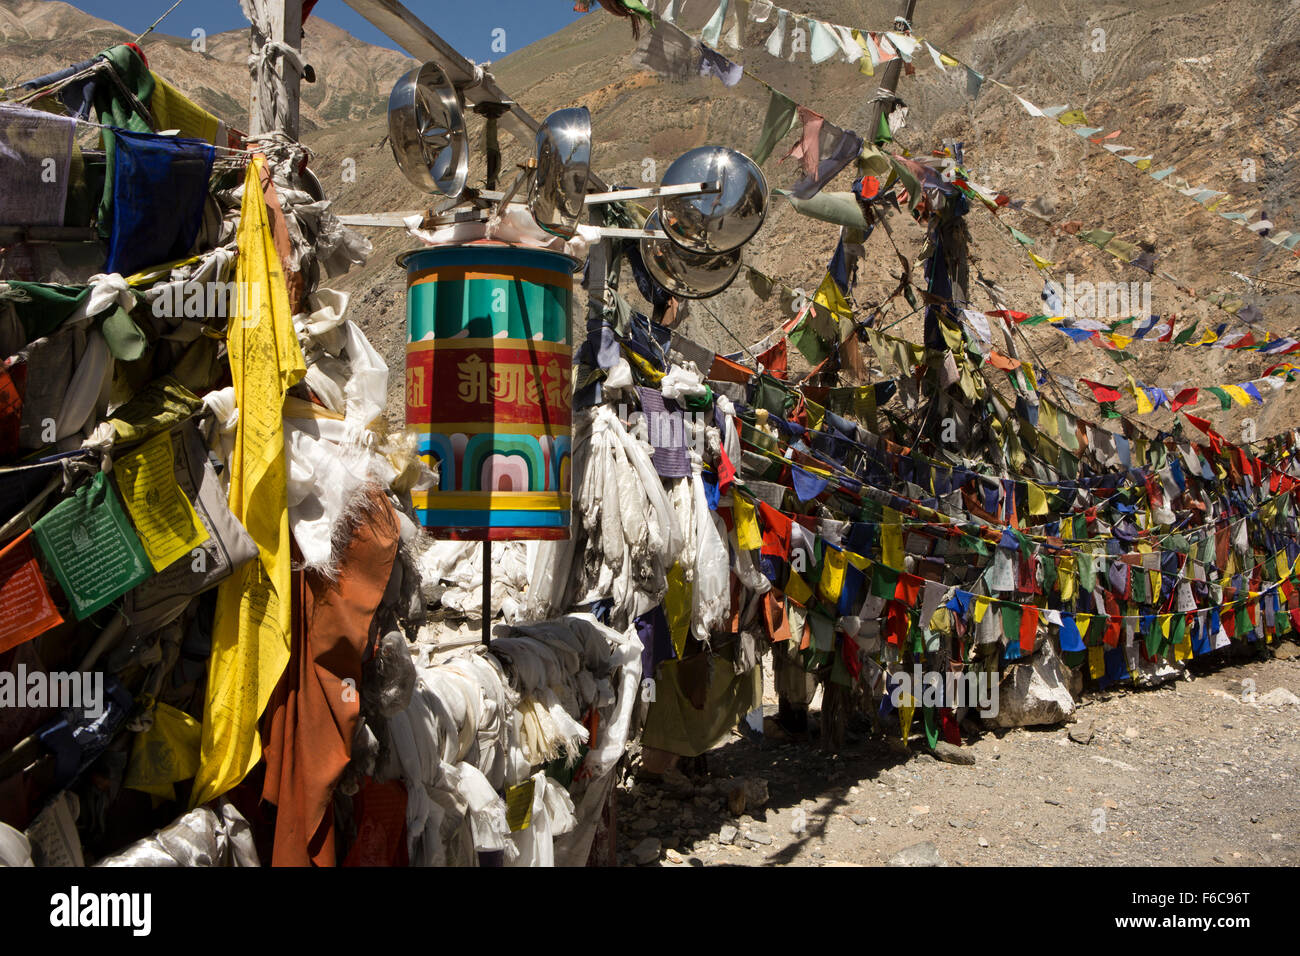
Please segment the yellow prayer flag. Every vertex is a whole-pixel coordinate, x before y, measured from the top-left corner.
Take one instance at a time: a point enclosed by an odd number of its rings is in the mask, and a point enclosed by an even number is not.
[[[1076,564],[1074,556],[1067,556],[1061,558],[1058,564],[1058,588],[1060,596],[1063,601],[1070,601],[1075,595],[1075,568]],[[1062,532],[1071,526],[1073,522],[1062,522]]]
[[[174,784],[193,777],[199,766],[201,727],[198,721],[186,713],[159,701],[153,711],[153,721],[148,730],[134,736],[122,786],[151,794],[159,800],[175,800]]]
[[[805,397],[804,402],[808,417],[809,427],[818,431],[822,430],[822,426],[825,418],[826,409]]]
[[[163,570],[208,540],[209,534],[175,478],[173,448],[169,432],[162,432],[114,462],[113,474],[140,541],[155,571]]]
[[[154,89],[149,105],[159,130],[177,129],[183,137],[197,138],[220,147],[227,146],[219,118],[200,107],[156,73],[151,72],[154,82]]]
[[[239,419],[229,470],[229,507],[257,544],[259,555],[219,585],[214,618],[202,732],[201,761],[191,796],[192,808],[213,799],[239,783],[262,757],[256,725],[290,657],[291,603],[291,563],[282,411],[286,391],[305,375],[304,359],[292,323],[285,276],[272,236],[261,177],[267,170],[265,157],[254,156],[248,164],[237,236],[236,286],[249,294],[239,296],[227,328],[227,350]]]
[[[1042,487],[1031,481],[1027,481],[1029,506],[1031,515],[1043,515],[1048,514],[1048,506],[1045,492]]]
[[[621,352],[639,372],[654,384],[662,380],[666,373],[656,368],[644,357],[634,350],[624,345]]]
[[[901,736],[904,746],[907,746],[911,734],[911,730],[915,713],[915,707],[910,704],[900,707],[900,722]]]
[[[1040,428],[1048,435],[1055,440],[1059,441],[1059,426],[1055,407],[1043,401],[1040,405]]]
[[[838,601],[843,586],[845,571],[848,561],[846,553],[828,546],[825,551],[821,578],[819,582],[819,589],[822,595],[829,601],[834,602]]]
[[[1055,264],[1043,258],[1032,252],[1029,252],[1028,254],[1035,266],[1041,270],[1046,270],[1052,268]]]
[[[976,595],[973,613],[975,623],[981,623],[992,603],[989,597]]]
[[[665,613],[669,628],[670,638],[679,659],[684,655],[686,643],[690,630],[692,613],[693,587],[691,582],[686,580],[684,569],[678,561],[667,573],[666,577],[668,586],[665,601]]]
[[[874,69],[872,61],[867,49],[867,42],[864,38],[859,30],[853,29],[851,32],[852,39],[863,49],[863,55],[859,61],[859,69],[862,74],[868,76],[874,76]]]
[[[755,505],[737,491],[733,496],[733,513],[737,542],[741,549],[747,551],[759,549],[762,544],[761,533],[755,515]]]
[[[1224,385],[1220,387],[1233,398],[1239,405],[1250,405],[1252,401],[1251,397],[1244,389],[1237,385]]]
[[[1088,648],[1088,659],[1090,675],[1093,679],[1098,679],[1105,675],[1104,646],[1094,646]]]
[[[852,318],[852,309],[833,277],[827,272],[813,298],[814,303],[820,305],[837,318]]]
[[[903,565],[903,539],[900,513],[892,509],[884,506],[881,534],[882,560],[885,566],[892,569],[901,569]]]
[[[1144,389],[1135,386],[1131,390],[1136,401],[1138,414],[1146,414],[1154,411],[1154,404],[1146,393]]]
[[[792,569],[789,574],[785,589],[786,598],[802,606],[806,606],[813,594],[812,590],[800,574]]]

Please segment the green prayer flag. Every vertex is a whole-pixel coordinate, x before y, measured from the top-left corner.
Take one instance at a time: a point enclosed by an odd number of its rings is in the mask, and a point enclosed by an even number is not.
[[[1004,636],[1009,644],[1018,647],[1020,639],[1019,635],[1022,612],[1020,604],[1006,603],[1000,606],[1001,623]]]
[[[792,131],[797,121],[797,107],[795,102],[773,88],[769,101],[768,110],[761,129],[758,143],[751,157],[755,162],[761,165],[769,159],[777,143]]]
[[[1222,388],[1215,386],[1205,387],[1204,391],[1208,391],[1217,397],[1223,410],[1229,410],[1232,406],[1232,400],[1228,393]]]
[[[77,619],[82,621],[152,575],[151,564],[116,495],[103,472],[97,472],[93,480],[53,508],[32,526],[38,545],[64,592]]]
[[[7,280],[10,288],[9,300],[12,302],[28,342],[47,336],[57,329],[75,310],[90,293],[90,287],[40,283],[15,280]]]
[[[834,326],[832,317],[821,309],[812,307],[805,312],[804,316],[789,334],[788,338],[812,365],[817,366],[830,354],[838,331]]]
[[[1150,620],[1150,625],[1144,637],[1146,649],[1148,656],[1155,657],[1160,656],[1160,649],[1163,638],[1161,631],[1158,617],[1152,617]]]
[[[203,408],[203,401],[196,396],[171,376],[167,375],[155,380],[115,410],[110,419],[117,442],[132,443],[145,440],[175,427],[196,414]]]
[[[931,706],[922,707],[923,723],[927,744],[930,750],[936,749],[939,739],[939,730],[938,709]]]
[[[895,595],[900,571],[888,568],[880,564],[875,564],[872,568],[872,577],[871,586],[873,595],[884,600],[893,600]]]
[[[1103,229],[1098,228],[1083,232],[1077,233],[1077,238],[1095,245],[1099,248],[1104,249],[1109,242],[1114,238],[1115,233],[1107,231]]]
[[[892,165],[895,173],[906,189],[908,194],[908,200],[909,210],[915,210],[921,195],[920,185],[918,180],[904,164],[894,161]]]
[[[152,133],[150,125],[133,106],[131,97],[146,108],[151,101],[155,85],[153,75],[144,61],[129,45],[121,44],[99,54],[119,78],[120,84],[105,77],[95,86],[94,101],[98,121],[105,126],[135,132]],[[97,231],[101,238],[108,239],[111,232],[112,218],[113,177],[116,137],[106,128],[102,137],[105,151],[105,174],[104,191],[99,203]]]

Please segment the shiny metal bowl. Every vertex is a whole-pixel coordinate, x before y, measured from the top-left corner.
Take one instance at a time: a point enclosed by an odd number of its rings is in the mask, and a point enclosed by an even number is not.
[[[643,237],[639,241],[641,255],[648,271],[657,282],[673,295],[691,299],[707,298],[723,291],[736,279],[741,265],[741,248],[714,255],[702,255],[683,248],[670,241]],[[646,221],[647,230],[661,229],[659,213],[655,211]]]
[[[750,158],[735,150],[716,146],[705,146],[688,151],[671,164],[661,184],[667,186],[704,182],[718,182],[721,192],[692,196],[673,196],[661,198],[659,204],[664,230],[675,243],[692,252],[711,255],[735,250],[751,239],[763,224],[768,204],[768,187],[762,171]]]
[[[423,191],[458,198],[465,187],[468,173],[468,139],[461,96],[435,63],[426,63],[406,74],[397,82],[390,95],[388,109],[389,138],[396,162],[409,181]]]
[[[584,213],[584,198],[590,173],[592,146],[590,113],[586,107],[556,110],[542,122],[536,137],[537,168],[529,190],[528,203],[533,216],[540,227],[549,233],[566,238],[573,237]]]

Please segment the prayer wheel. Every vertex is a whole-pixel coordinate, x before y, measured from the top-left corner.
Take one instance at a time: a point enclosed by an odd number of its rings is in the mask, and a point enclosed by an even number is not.
[[[462,540],[561,539],[569,537],[571,436],[571,301],[575,259],[551,251],[484,242],[419,249],[398,257],[407,272],[406,423],[417,434],[419,453],[439,473],[436,488],[412,495],[422,525],[435,537]]]

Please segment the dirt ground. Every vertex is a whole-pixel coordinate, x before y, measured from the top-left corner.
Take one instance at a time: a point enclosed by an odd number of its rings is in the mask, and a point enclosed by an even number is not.
[[[744,738],[738,733],[706,755],[707,773],[687,762],[660,782],[631,779],[618,795],[618,858],[621,865],[700,866],[793,866],[898,865],[1079,865],[1292,866],[1300,864],[1300,803],[1295,797],[1300,764],[1300,706],[1275,706],[1248,699],[1251,684],[1258,698],[1279,687],[1300,694],[1300,648],[1283,642],[1272,659],[1229,665],[1150,690],[1122,690],[1084,695],[1072,724],[986,733],[962,742],[974,765],[943,763],[921,750],[903,751],[898,742],[851,731],[845,749],[838,755],[823,754],[815,739]],[[742,778],[750,782],[751,805],[733,815],[726,799]],[[753,806],[766,783],[767,803]]]

